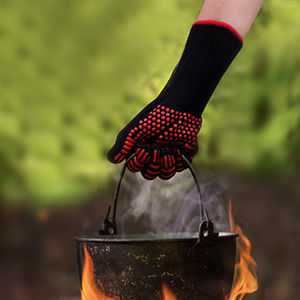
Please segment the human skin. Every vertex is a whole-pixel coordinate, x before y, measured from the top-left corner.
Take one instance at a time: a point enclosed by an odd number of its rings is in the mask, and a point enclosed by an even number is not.
[[[243,38],[245,37],[252,25],[264,1],[265,0],[205,0],[202,7],[199,15],[198,20],[215,20],[227,23],[234,27]]]

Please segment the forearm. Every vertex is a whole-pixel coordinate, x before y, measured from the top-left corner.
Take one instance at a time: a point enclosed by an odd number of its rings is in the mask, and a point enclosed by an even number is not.
[[[198,18],[198,20],[215,20],[227,23],[236,29],[242,37],[245,37],[254,21],[264,1],[265,0],[205,0]]]

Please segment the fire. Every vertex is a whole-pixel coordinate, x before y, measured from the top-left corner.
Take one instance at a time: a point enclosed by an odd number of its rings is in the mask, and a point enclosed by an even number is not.
[[[85,245],[84,246],[84,251],[85,257],[82,278],[81,299],[84,300],[118,300],[118,298],[111,298],[106,296],[98,287],[95,282],[94,277],[94,267],[92,259]],[[178,300],[166,283],[163,283],[162,286],[163,296],[163,300]]]
[[[83,267],[82,278],[81,299],[84,300],[118,300],[118,298],[112,298],[105,296],[105,295],[98,287],[95,282],[94,275],[94,266],[93,261],[85,245],[84,246],[84,258],[85,256]],[[163,300],[178,300],[166,283],[163,282],[162,286],[163,296],[164,296]]]
[[[230,294],[225,297],[225,300],[242,300],[246,294],[253,293],[258,290],[258,287],[256,271],[256,263],[251,255],[252,248],[249,240],[243,233],[243,232],[239,226],[235,224],[232,215],[232,205],[230,200],[229,203],[229,219],[230,227],[231,231],[239,234],[239,238],[237,240],[237,252],[239,256],[239,261],[235,267],[235,275],[232,289]]]
[[[176,296],[174,295],[166,283],[163,283],[162,286],[162,288],[164,300],[177,300]]]
[[[118,300],[106,296],[105,294],[101,292],[97,286],[94,279],[94,267],[92,259],[85,245],[84,244],[84,249],[85,257],[83,270],[82,277],[82,283],[81,296],[82,300]]]
[[[258,288],[256,272],[256,264],[251,255],[252,246],[249,240],[243,233],[240,227],[234,223],[231,210],[232,210],[231,202],[229,202],[229,219],[231,231],[239,234],[239,238],[237,240],[237,252],[239,257],[239,261],[235,267],[235,276],[231,293],[225,296],[224,300],[242,300],[246,294],[254,293]],[[93,261],[85,245],[84,246],[84,251],[85,257],[82,278],[82,283],[81,296],[82,300],[119,300],[117,297],[111,298],[107,296],[100,290],[95,281],[94,274],[94,268]],[[163,300],[179,300],[164,281],[162,284]]]

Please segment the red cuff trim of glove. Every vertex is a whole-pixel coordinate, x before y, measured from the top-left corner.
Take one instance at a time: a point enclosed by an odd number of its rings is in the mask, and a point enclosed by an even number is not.
[[[227,28],[232,31],[232,33],[238,37],[242,42],[243,44],[243,39],[241,35],[239,34],[237,30],[227,23],[221,21],[213,20],[198,20],[192,25],[203,24],[212,25],[216,25],[218,26]]]

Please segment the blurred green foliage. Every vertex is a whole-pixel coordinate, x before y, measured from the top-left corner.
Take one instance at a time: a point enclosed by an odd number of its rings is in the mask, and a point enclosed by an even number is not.
[[[106,161],[106,154],[120,129],[151,100],[155,98],[164,85],[181,55],[191,24],[196,20],[200,7],[199,0],[155,0],[149,1],[129,0],[125,1],[59,0],[0,0],[0,188],[0,197],[5,201],[18,203],[22,201],[33,207],[45,207],[71,204],[94,192],[97,187],[108,183],[110,169],[115,168]],[[299,152],[300,68],[300,1],[290,1],[268,0],[265,4],[253,27],[245,40],[244,48],[232,65],[217,89],[204,114],[204,124],[199,138],[200,150],[194,162],[200,165],[217,166],[235,165],[244,170],[259,173],[289,173],[293,171],[295,158]]]

